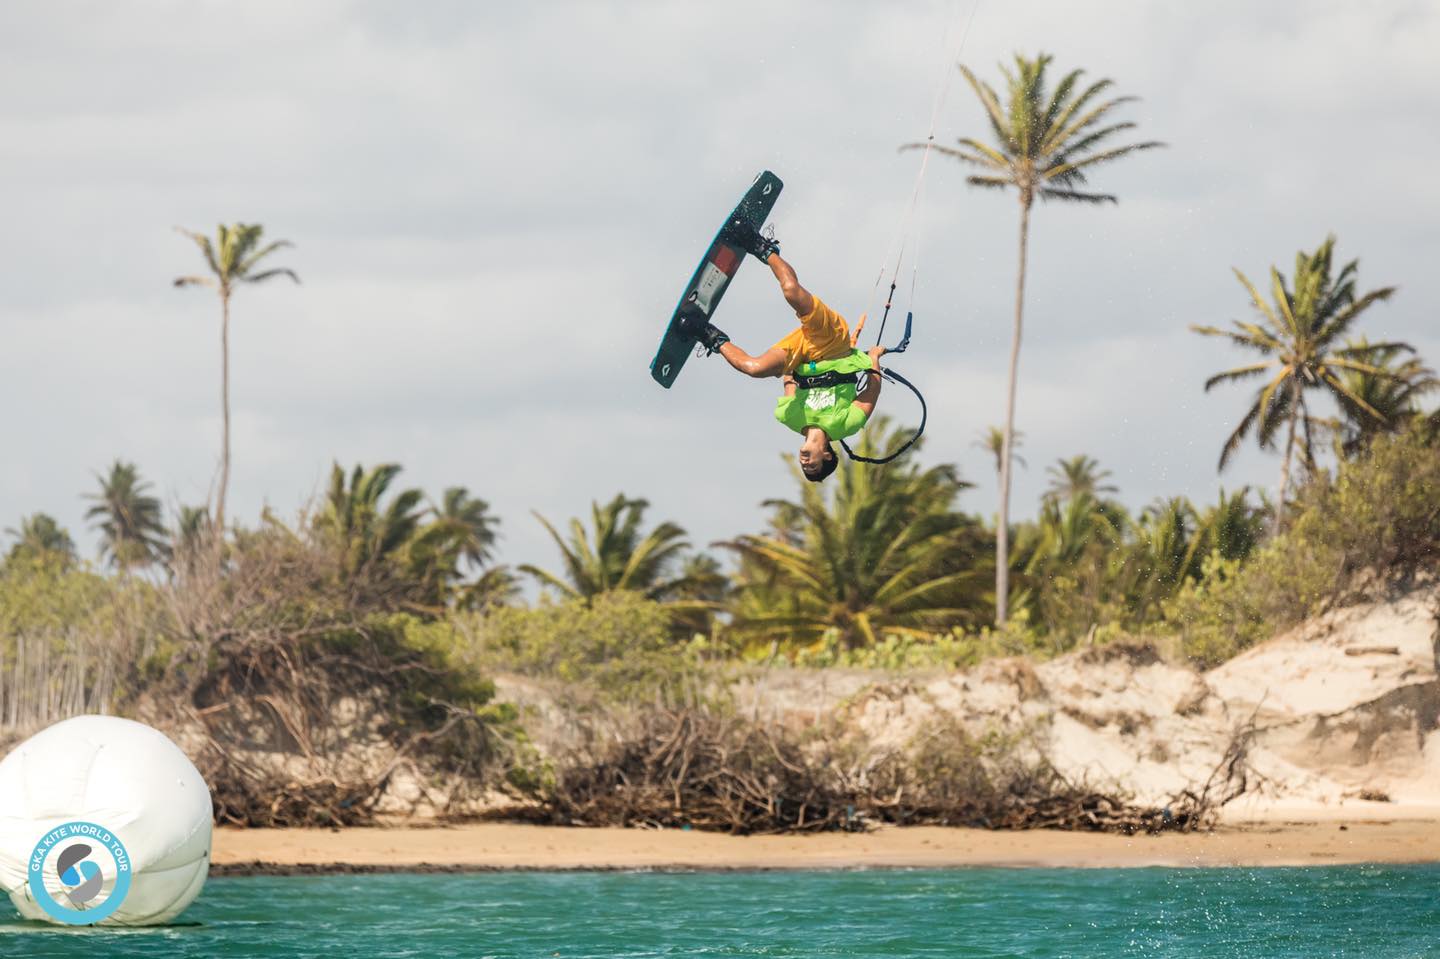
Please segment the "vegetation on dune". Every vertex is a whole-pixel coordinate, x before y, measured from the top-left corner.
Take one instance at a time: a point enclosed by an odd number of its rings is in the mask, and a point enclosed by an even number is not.
[[[532,792],[539,803],[523,811],[532,819],[552,824],[698,828],[741,834],[833,830],[863,830],[877,822],[950,825],[997,829],[1052,828],[1122,832],[1190,831],[1211,824],[1220,805],[1244,787],[1233,764],[1199,790],[1177,795],[1166,809],[1145,807],[1064,779],[1047,762],[1000,738],[977,741],[958,724],[944,721],[924,729],[904,747],[881,747],[838,725],[800,730],[754,723],[731,713],[702,709],[658,709],[643,712],[607,735],[586,737],[583,746],[560,758],[556,774]]]
[[[6,558],[12,562],[52,557],[66,565],[75,561],[77,557],[75,545],[69,533],[52,517],[43,513],[35,513],[22,518],[18,527],[8,527],[4,532],[14,538]]]
[[[1419,416],[1404,433],[1378,437],[1367,454],[1341,463],[1334,475],[1322,472],[1300,490],[1283,529],[1247,558],[1213,552],[1201,574],[1165,605],[1163,624],[1183,637],[1187,654],[1205,665],[1222,661],[1261,639],[1337,603],[1409,583],[1440,565],[1440,443],[1432,426]]]
[[[979,523],[954,509],[957,496],[968,487],[952,466],[922,467],[911,457],[880,470],[846,461],[837,471],[832,494],[806,481],[792,464],[800,499],[766,501],[771,512],[770,533],[740,536],[722,545],[740,557],[732,630],[737,636],[801,646],[817,643],[831,633],[846,650],[875,645],[885,636],[924,637],[957,625],[974,625],[987,610],[989,572],[984,555],[988,544]],[[888,447],[889,422],[879,416],[866,432],[861,455]]]
[[[54,545],[40,548],[32,540],[20,539],[0,567],[0,729],[32,729],[83,712],[110,712],[136,692],[134,672],[142,653],[139,626],[155,608],[146,585],[131,579],[108,576],[86,567],[60,545],[68,542],[68,533],[52,527],[46,540]]]

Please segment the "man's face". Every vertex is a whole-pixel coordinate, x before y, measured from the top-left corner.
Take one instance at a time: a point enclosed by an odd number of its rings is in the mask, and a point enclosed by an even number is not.
[[[823,433],[817,430],[812,430],[806,435],[798,454],[798,460],[802,471],[809,475],[813,475],[821,471],[827,452],[827,446]]]

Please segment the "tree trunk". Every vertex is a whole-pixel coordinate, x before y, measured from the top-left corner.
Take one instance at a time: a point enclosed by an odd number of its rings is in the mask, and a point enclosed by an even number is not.
[[[1291,389],[1292,397],[1286,446],[1282,461],[1280,481],[1277,497],[1276,509],[1272,529],[1272,535],[1279,535],[1284,512],[1286,492],[1288,488],[1291,459],[1295,441],[1296,427],[1296,419],[1300,412],[1298,389],[1292,378]]]
[[[215,519],[215,531],[218,541],[223,541],[225,525],[225,509],[230,469],[230,440],[229,359],[228,333],[229,325],[229,290],[221,289],[222,308],[222,435],[221,472],[217,500]]]
[[[1019,239],[1019,256],[1014,323],[1009,363],[1008,388],[1000,467],[1000,494],[996,554],[996,626],[1003,627],[1008,620],[1009,550],[1008,522],[1009,516],[1009,500],[1013,459],[1012,448],[1018,361],[1022,331],[1023,307],[1028,241],[1028,220],[1033,197],[1029,191],[1022,189],[1020,194],[1021,212]]]

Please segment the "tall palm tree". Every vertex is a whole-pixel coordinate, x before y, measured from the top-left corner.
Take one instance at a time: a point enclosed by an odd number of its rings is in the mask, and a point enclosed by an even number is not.
[[[4,531],[16,539],[7,556],[11,559],[50,556],[57,557],[67,564],[75,560],[75,545],[67,530],[60,526],[56,520],[47,514],[38,512],[27,516],[23,517],[18,528],[8,528]]]
[[[529,564],[517,568],[569,598],[587,599],[612,590],[631,590],[643,593],[653,599],[663,599],[680,588],[684,577],[670,577],[671,568],[689,547],[684,529],[673,523],[664,521],[642,535],[641,527],[649,501],[626,498],[622,492],[605,505],[592,502],[592,531],[587,531],[579,519],[571,519],[568,542],[541,514],[535,514],[559,548],[564,565],[564,575],[558,575]]]
[[[1114,84],[1109,78],[1083,85],[1083,70],[1074,70],[1062,77],[1052,90],[1047,83],[1047,69],[1053,58],[1043,53],[1032,59],[1015,54],[1015,70],[1000,66],[1007,87],[1005,100],[962,64],[959,69],[985,109],[996,142],[990,145],[972,138],[959,138],[958,147],[934,147],[940,152],[981,170],[966,179],[971,185],[994,189],[1014,188],[1019,196],[1020,216],[1018,268],[1001,465],[999,517],[996,548],[996,623],[1003,626],[1008,616],[1009,532],[1009,505],[1016,388],[1022,327],[1030,211],[1035,198],[1093,204],[1118,202],[1114,195],[1087,191],[1087,176],[1092,169],[1135,152],[1164,145],[1153,140],[1114,147],[1113,137],[1135,127],[1134,122],[1110,122],[1112,110],[1134,97],[1100,98]],[[926,144],[916,143],[903,148],[922,148]]]
[[[85,515],[101,533],[101,552],[118,570],[128,572],[166,557],[168,535],[162,520],[160,500],[145,493],[151,485],[142,480],[135,465],[116,460],[107,476],[96,475],[101,487],[99,494],[89,494],[85,497],[95,503]]]
[[[235,223],[218,225],[214,242],[204,234],[182,229],[178,230],[193,240],[202,251],[210,275],[188,275],[174,279],[175,287],[204,286],[217,290],[222,306],[221,341],[222,353],[222,448],[220,481],[217,498],[215,526],[223,538],[226,500],[230,469],[229,333],[230,317],[230,299],[237,285],[262,282],[283,275],[299,283],[299,276],[289,268],[258,269],[262,261],[277,250],[294,245],[281,239],[262,246],[263,226],[256,224]]]
[[[799,501],[776,500],[765,503],[773,510],[771,534],[747,535],[720,545],[741,555],[741,583],[733,627],[740,633],[810,643],[833,633],[847,649],[874,643],[887,634],[924,637],[955,625],[974,624],[990,612],[985,586],[990,576],[981,559],[988,545],[976,522],[953,509],[955,497],[967,487],[950,464],[923,470],[911,460],[879,470],[844,462],[830,497],[816,484],[804,482],[793,468],[801,494]],[[868,426],[861,446],[877,450],[890,448],[889,425],[882,417]]]
[[[1335,238],[1332,234],[1314,253],[1297,252],[1292,287],[1275,267],[1271,267],[1271,305],[1240,270],[1233,271],[1248,294],[1261,322],[1233,321],[1234,330],[1192,324],[1195,333],[1229,339],[1232,343],[1259,353],[1264,359],[1213,375],[1203,385],[1207,392],[1217,384],[1266,377],[1245,415],[1223,445],[1218,466],[1221,471],[1253,427],[1261,449],[1273,448],[1275,435],[1282,426],[1286,431],[1274,521],[1277,530],[1282,520],[1292,461],[1298,443],[1303,465],[1314,469],[1313,431],[1320,418],[1313,416],[1305,394],[1317,388],[1378,421],[1384,416],[1342,378],[1346,371],[1390,379],[1400,374],[1374,361],[1380,350],[1414,351],[1406,343],[1343,344],[1344,338],[1368,307],[1391,297],[1396,287],[1385,287],[1356,296],[1357,261],[1352,260],[1334,275],[1332,265]]]
[[[1088,494],[1103,500],[1104,494],[1118,493],[1118,487],[1106,482],[1112,475],[1111,471],[1100,469],[1098,461],[1084,454],[1078,454],[1070,458],[1058,460],[1056,464],[1046,469],[1051,479],[1044,498],[1048,500],[1064,501],[1080,494]]]
[[[1383,433],[1395,432],[1419,412],[1418,400],[1424,395],[1440,388],[1440,379],[1420,359],[1398,344],[1373,346],[1363,337],[1346,345],[1366,352],[1364,356],[1368,362],[1385,371],[1383,375],[1352,369],[1341,370],[1340,377],[1350,393],[1362,400],[1363,406],[1342,395],[1338,397],[1343,419],[1338,425],[1341,455],[1351,456],[1368,448],[1375,437]]]

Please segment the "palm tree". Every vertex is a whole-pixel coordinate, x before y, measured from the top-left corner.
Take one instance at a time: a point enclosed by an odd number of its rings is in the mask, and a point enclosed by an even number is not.
[[[587,532],[579,519],[571,519],[569,541],[564,540],[552,524],[539,514],[535,514],[559,548],[564,565],[563,577],[526,563],[518,568],[566,597],[588,600],[602,593],[618,590],[634,590],[654,599],[664,599],[682,586],[685,577],[669,577],[670,568],[689,547],[684,529],[673,523],[664,521],[642,536],[641,527],[648,502],[643,499],[629,499],[622,492],[602,507],[598,502],[592,503],[592,532]]]
[[[283,239],[261,246],[263,228],[260,224],[218,225],[214,242],[203,234],[182,229],[178,230],[193,240],[201,250],[211,275],[183,275],[174,280],[175,287],[206,286],[217,290],[222,306],[221,342],[222,352],[222,443],[221,474],[216,507],[215,527],[223,536],[230,464],[229,338],[230,298],[237,284],[260,283],[278,276],[286,276],[299,284],[299,276],[289,268],[257,269],[263,259],[280,249],[294,245]]]
[[[976,522],[953,509],[954,498],[967,487],[950,464],[922,470],[913,458],[882,470],[843,463],[831,498],[816,484],[804,482],[792,465],[801,494],[799,501],[772,500],[772,533],[746,536],[721,544],[741,556],[741,586],[733,626],[739,633],[811,643],[832,633],[848,648],[874,643],[887,633],[923,638],[955,625],[973,624],[989,611],[984,587],[990,576],[980,560],[987,544]],[[889,424],[881,417],[867,428],[860,451],[890,449]]]
[[[86,512],[86,518],[96,521],[94,525],[101,532],[101,553],[119,570],[126,572],[164,558],[167,553],[167,532],[161,519],[161,505],[159,499],[145,494],[151,485],[141,480],[136,466],[116,459],[107,478],[96,475],[102,489],[98,493],[85,496],[96,503]]]
[[[1313,253],[1298,252],[1292,288],[1278,269],[1271,267],[1271,305],[1239,269],[1234,271],[1262,322],[1233,321],[1234,331],[1192,324],[1195,333],[1226,338],[1233,343],[1259,353],[1265,359],[1216,374],[1204,382],[1206,391],[1221,383],[1267,376],[1246,413],[1223,445],[1218,464],[1222,472],[1234,452],[1254,427],[1260,448],[1272,449],[1276,432],[1284,425],[1286,434],[1274,520],[1275,530],[1281,525],[1292,462],[1297,443],[1305,467],[1314,470],[1313,430],[1320,418],[1313,416],[1306,398],[1307,391],[1318,388],[1378,421],[1384,416],[1342,378],[1346,372],[1393,379],[1399,372],[1376,363],[1374,358],[1384,350],[1414,351],[1407,344],[1396,342],[1339,345],[1356,321],[1374,303],[1389,299],[1396,287],[1386,287],[1355,296],[1358,261],[1348,262],[1336,276],[1331,273],[1335,237],[1331,236]]]
[[[331,480],[323,510],[316,519],[317,527],[336,536],[342,556],[342,569],[352,576],[371,566],[392,559],[397,559],[421,530],[424,515],[420,508],[424,493],[416,489],[400,490],[386,503],[381,503],[403,467],[393,463],[382,464],[368,470],[357,464],[348,477],[338,463],[332,465]]]
[[[520,594],[520,586],[514,573],[508,566],[501,565],[488,568],[475,579],[460,586],[455,595],[455,602],[458,607],[465,609],[486,609],[491,607],[507,605]]]
[[[1114,84],[1108,78],[1082,86],[1083,70],[1074,70],[1062,77],[1051,91],[1045,75],[1053,57],[1042,53],[1032,60],[1016,54],[1014,72],[1001,65],[1007,88],[1005,101],[962,64],[960,70],[985,109],[996,141],[993,145],[962,137],[957,148],[935,147],[939,152],[982,170],[966,178],[971,185],[999,190],[1014,187],[1020,203],[1019,258],[1001,463],[999,518],[996,547],[996,623],[1003,626],[1008,616],[1009,509],[1016,387],[1022,326],[1030,210],[1036,198],[1094,204],[1118,202],[1114,195],[1086,191],[1088,171],[1130,153],[1164,145],[1153,140],[1113,147],[1111,138],[1136,126],[1131,122],[1109,123],[1112,110],[1135,97],[1099,98]],[[918,142],[903,148],[922,148]]]
[[[475,568],[482,568],[490,562],[497,535],[496,528],[500,520],[491,514],[487,502],[471,495],[465,487],[449,487],[444,492],[439,505],[432,505],[430,512],[434,522],[445,526],[452,531],[452,544],[458,559]]]
[[[1115,503],[1102,500],[1084,490],[1064,500],[1051,497],[1043,498],[1037,522],[1019,526],[1015,557],[1025,585],[1014,597],[1018,609],[1025,608],[1034,627],[1061,640],[1071,640],[1103,622],[1115,619],[1129,579],[1126,552],[1122,547],[1131,522],[1125,511]],[[1067,645],[1060,641],[1054,648],[1058,651]]]
[[[1081,494],[1089,494],[1101,500],[1104,494],[1112,494],[1118,492],[1117,486],[1104,482],[1112,476],[1111,471],[1099,469],[1098,461],[1084,454],[1078,454],[1070,458],[1058,460],[1056,465],[1048,468],[1046,473],[1052,478],[1043,498],[1049,500],[1064,501]]]
[[[1189,579],[1199,577],[1203,557],[1202,548],[1206,541],[1196,510],[1187,498],[1178,496],[1159,500],[1142,511],[1136,530],[1135,557],[1137,562],[1135,594],[1131,607],[1133,615],[1143,622],[1149,612],[1160,599],[1172,596]]]
[[[16,539],[8,554],[8,559],[37,558],[48,556],[58,557],[66,566],[75,560],[75,545],[67,530],[60,526],[56,520],[47,514],[39,512],[23,517],[18,528],[8,528],[4,531]]]
[[[1004,428],[992,425],[983,430],[973,445],[990,453],[994,460],[997,476],[1003,472]],[[1022,445],[1024,433],[1016,429],[1011,436],[1011,460],[1028,469],[1028,465],[1024,458],[1013,450]]]
[[[1035,539],[1028,550],[1029,558],[1024,569],[1028,574],[1039,575],[1047,569],[1051,571],[1083,565],[1083,560],[1097,545],[1107,550],[1119,544],[1127,526],[1127,518],[1124,511],[1085,490],[1065,499],[1051,498],[1044,500],[1035,530]]]
[[[710,635],[715,624],[717,613],[724,609],[732,591],[732,581],[714,557],[705,553],[696,552],[686,556],[680,566],[678,579],[672,589],[661,598],[669,605],[675,630],[679,636]]]
[[[1203,552],[1217,552],[1222,559],[1234,560],[1247,558],[1260,543],[1263,523],[1263,510],[1249,503],[1249,486],[1245,486],[1233,494],[1227,494],[1222,487],[1216,505],[1209,507],[1201,514],[1197,522],[1197,536],[1201,542]]]
[[[1418,401],[1425,394],[1440,388],[1440,379],[1420,359],[1398,344],[1373,346],[1363,338],[1346,345],[1363,352],[1368,362],[1385,371],[1383,375],[1352,369],[1343,370],[1340,376],[1349,392],[1363,401],[1363,406],[1342,395],[1338,398],[1344,422],[1338,423],[1341,455],[1352,456],[1368,448],[1377,435],[1398,430],[1419,412]]]
[[[209,513],[205,506],[181,506],[177,515],[171,545],[172,566],[180,565],[187,569],[193,568],[193,562],[206,542],[209,529]]]

